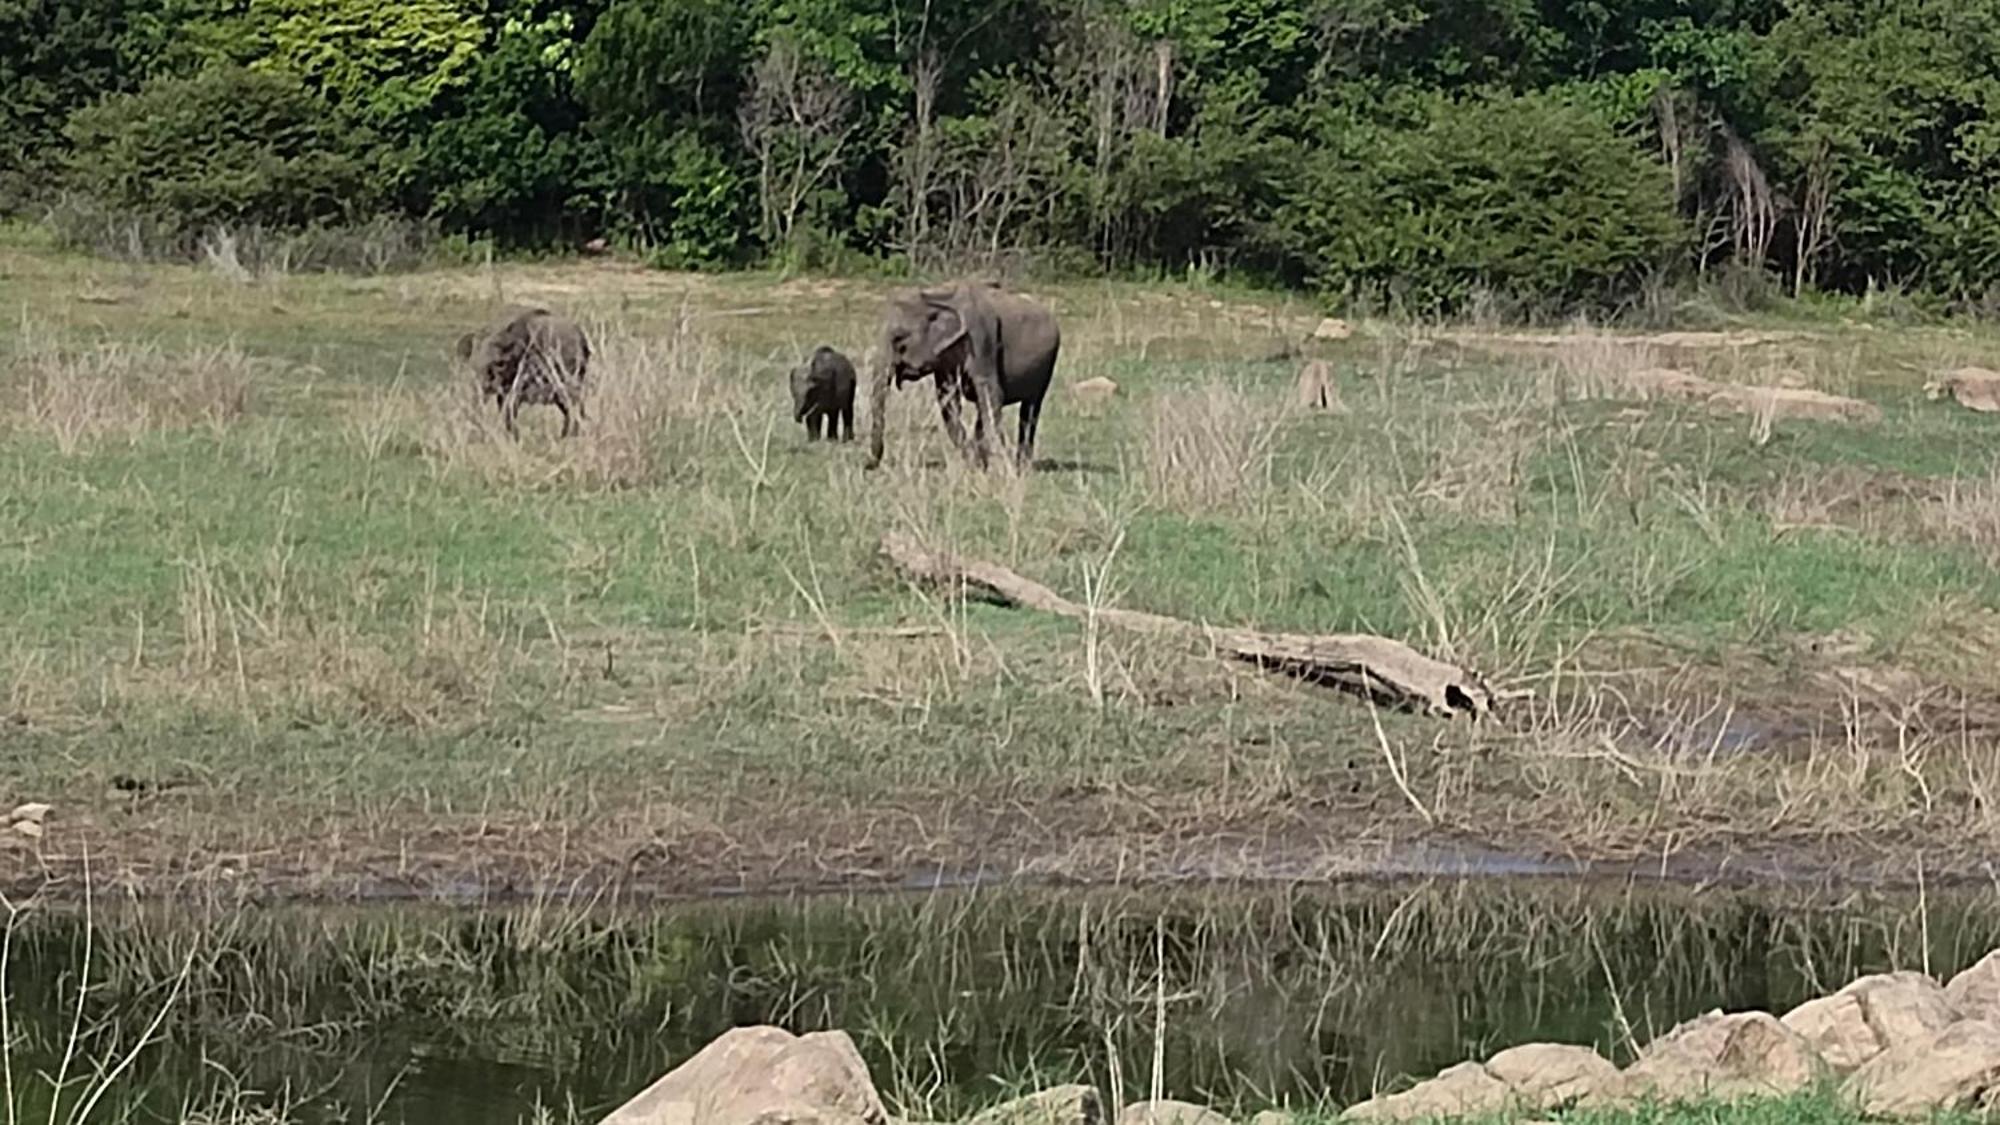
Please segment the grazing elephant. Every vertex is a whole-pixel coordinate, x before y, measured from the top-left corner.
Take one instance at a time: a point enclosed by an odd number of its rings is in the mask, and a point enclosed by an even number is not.
[[[988,464],[988,434],[997,439],[1000,409],[1020,404],[1017,455],[1022,466],[1030,466],[1041,407],[1049,389],[1060,348],[1060,331],[1055,316],[1045,308],[989,284],[970,282],[940,289],[923,289],[892,296],[885,311],[878,362],[871,379],[870,469],[882,461],[887,398],[892,374],[896,385],[932,377],[944,428],[953,445],[983,468]],[[975,428],[969,448],[959,418],[961,398],[975,405]]]
[[[809,441],[822,437],[833,438],[838,430],[842,441],[853,441],[853,414],[857,377],[853,364],[845,355],[828,346],[819,346],[806,363],[793,369],[790,374],[790,387],[794,408],[794,420],[805,424]]]
[[[521,404],[554,405],[563,416],[562,437],[570,437],[585,416],[583,400],[591,351],[587,338],[578,324],[545,308],[512,306],[482,332],[464,334],[455,342],[457,358],[472,365],[483,396],[491,397],[500,409],[508,435],[518,437],[516,416]]]

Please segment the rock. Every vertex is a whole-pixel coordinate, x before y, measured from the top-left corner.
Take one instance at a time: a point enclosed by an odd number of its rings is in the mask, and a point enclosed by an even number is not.
[[[7,816],[8,823],[16,824],[27,822],[43,824],[53,807],[45,803],[26,803],[15,807]]]
[[[1953,978],[1945,987],[1946,1000],[1965,1018],[1983,1018],[2000,1023],[2000,950],[1995,950]]]
[[[1485,1063],[1487,1072],[1511,1090],[1517,1103],[1538,1111],[1553,1109],[1600,1095],[1618,1084],[1620,1077],[1617,1067],[1588,1048],[1561,1044],[1529,1044],[1503,1050]]]
[[[1831,1068],[1843,1072],[1854,1070],[1882,1052],[1907,1041],[1927,1038],[1958,1020],[1958,1012],[1940,985],[1921,973],[1901,972],[1862,977],[1829,996],[1805,1002],[1785,1015],[1781,1022],[1805,1038]]]
[[[967,1125],[1103,1125],[1104,1117],[1101,1098],[1094,1087],[1071,1085],[1054,1088],[991,1108],[973,1117]]]
[[[727,1032],[608,1116],[601,1125],[752,1125],[885,1125],[887,1115],[856,1048],[844,1032],[821,1032],[798,1037],[775,1027],[745,1027]]]
[[[1963,367],[1934,378],[1924,388],[1926,396],[1933,400],[1949,395],[1963,407],[1978,412],[2000,412],[2000,372],[1978,367]]]
[[[45,834],[45,830],[42,824],[36,821],[19,821],[12,825],[14,832],[30,839],[41,839]]]
[[[599,237],[592,239],[585,243],[583,248],[585,253],[593,256],[607,254],[610,249],[608,242],[605,238]]]
[[[1320,340],[1343,340],[1352,336],[1352,329],[1344,320],[1329,317],[1321,320],[1313,331],[1312,338]]]
[[[1441,1117],[1472,1117],[1494,1114],[1506,1108],[1512,1093],[1508,1086],[1493,1076],[1478,1062],[1466,1062],[1442,1071],[1435,1077],[1401,1093],[1380,1096],[1347,1109],[1341,1116],[1341,1121],[1403,1121]]]
[[[1844,1089],[1867,1116],[1925,1116],[1936,1110],[1990,1109],[2000,1091],[2000,1025],[1984,1019],[1964,1019],[1930,1036],[1906,1041],[1879,1054],[1850,1076]]]
[[[1249,1125],[1292,1125],[1295,1119],[1292,1114],[1281,1110],[1264,1110],[1253,1116],[1250,1120]]]
[[[1206,1107],[1169,1100],[1134,1103],[1116,1117],[1116,1125],[1232,1125],[1229,1118]]]
[[[1083,380],[1070,386],[1069,395],[1084,404],[1100,404],[1109,400],[1118,394],[1119,388],[1117,382],[1102,376]]]
[[[1299,405],[1308,409],[1328,410],[1337,413],[1345,413],[1346,409],[1339,396],[1337,384],[1333,380],[1330,367],[1325,360],[1311,360],[1301,366],[1296,381],[1296,397]]]
[[[1647,1046],[1611,1089],[1591,1099],[1656,1097],[1672,1101],[1790,1094],[1813,1084],[1825,1066],[1803,1037],[1765,1012],[1748,1012],[1725,1015],[1717,1010],[1683,1023]]]

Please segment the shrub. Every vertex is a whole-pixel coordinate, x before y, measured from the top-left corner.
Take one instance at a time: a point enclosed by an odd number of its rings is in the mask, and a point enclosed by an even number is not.
[[[750,28],[744,7],[725,0],[619,0],[597,21],[578,54],[574,78],[578,99],[586,107],[611,185],[611,206],[628,238],[649,247],[659,263],[676,266],[718,263],[741,258],[754,200],[737,137],[736,107],[749,62]]]
[[[7,213],[48,185],[40,172],[50,154],[60,151],[63,125],[73,111],[106,94],[136,86],[144,60],[144,48],[132,31],[157,5],[147,0],[0,0],[0,214]]]
[[[323,106],[291,76],[218,66],[191,77],[155,80],[134,93],[114,95],[72,115],[66,130],[72,146],[67,178],[71,189],[106,209],[157,219],[184,230],[243,224],[290,228],[367,213],[364,167],[328,120]]]
[[[1352,299],[1389,299],[1417,312],[1456,310],[1482,288],[1556,307],[1614,303],[1671,256],[1679,230],[1665,171],[1636,145],[1588,110],[1548,96],[1498,96],[1458,102],[1438,97],[1403,106],[1404,120],[1391,122],[1340,111],[1323,112],[1318,122],[1320,146],[1306,158],[1301,177],[1277,217],[1277,229],[1321,290]]]

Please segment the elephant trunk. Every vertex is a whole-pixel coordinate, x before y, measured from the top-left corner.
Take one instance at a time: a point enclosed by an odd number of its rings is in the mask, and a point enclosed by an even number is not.
[[[869,456],[866,465],[870,469],[878,467],[882,462],[884,451],[884,440],[888,395],[891,383],[891,366],[886,347],[872,365],[869,396]]]
[[[808,404],[809,384],[806,370],[802,368],[792,370],[789,376],[789,390],[794,403],[794,423],[804,422]]]

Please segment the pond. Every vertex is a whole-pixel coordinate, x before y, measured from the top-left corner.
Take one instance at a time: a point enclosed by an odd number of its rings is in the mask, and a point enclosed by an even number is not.
[[[507,908],[135,908],[95,913],[36,911],[18,917],[7,949],[9,1062],[15,1107],[45,1114],[54,1077],[66,1072],[65,1102],[100,1098],[90,1119],[424,1123],[591,1122],[726,1028],[755,1023],[852,1032],[892,1107],[918,1119],[948,1119],[1028,1087],[1080,1079],[1139,1098],[1157,1082],[1166,1094],[1240,1111],[1356,1100],[1380,1085],[1526,1040],[1590,1043],[1623,1061],[1635,1043],[1709,1007],[1781,1009],[1867,972],[1899,967],[1952,973],[2000,943],[2000,897],[1989,893],[1779,892],[1490,878],[1267,891],[1173,890],[1098,892],[993,889],[702,903],[621,910],[548,903]]]

